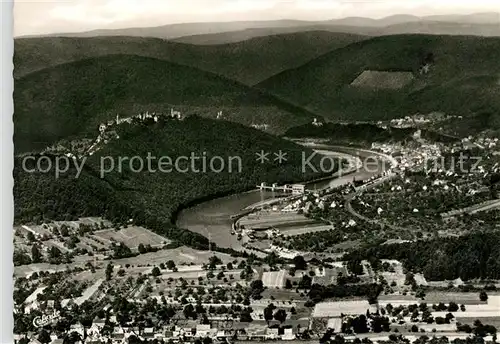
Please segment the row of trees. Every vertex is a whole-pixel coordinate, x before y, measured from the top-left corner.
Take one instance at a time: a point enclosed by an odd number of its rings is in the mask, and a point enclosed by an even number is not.
[[[337,285],[332,285],[324,286],[317,284],[313,284],[310,289],[308,293],[309,298],[313,303],[317,303],[329,298],[342,298],[354,296],[362,296],[366,297],[371,304],[376,303],[378,297],[383,290],[383,287],[379,284],[372,283],[372,284]]]

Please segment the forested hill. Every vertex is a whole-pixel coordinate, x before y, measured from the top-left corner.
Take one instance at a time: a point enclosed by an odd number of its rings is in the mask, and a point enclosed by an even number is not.
[[[500,58],[500,37],[439,36],[425,35],[395,35],[371,38],[328,53],[298,68],[286,71],[259,84],[258,86],[288,101],[331,119],[352,121],[357,120],[369,121],[403,117],[409,115],[439,111],[450,115],[477,116],[484,127],[500,127],[500,89],[499,85],[500,66],[497,62]]]
[[[116,118],[117,113],[122,117],[129,117],[143,111],[168,113],[172,107],[186,114],[198,114],[215,118],[219,111],[223,111],[224,119],[249,125],[254,124],[268,124],[270,132],[280,133],[292,126],[310,122],[313,115],[299,108],[292,106],[262,92],[223,77],[193,68],[151,58],[126,55],[110,55],[64,64],[34,73],[15,81],[14,98],[14,140],[16,152],[24,152],[43,148],[63,139],[85,136],[94,137],[100,123]]]
[[[248,85],[253,85],[285,70],[297,67],[325,53],[363,39],[365,36],[322,31],[311,31],[259,37],[230,44],[206,45],[195,45],[178,43],[150,37],[121,37],[117,36],[80,38],[74,37],[52,37],[20,38],[14,40],[14,76],[18,78],[33,72],[65,63],[78,61],[83,59],[116,54],[134,55],[154,58],[193,67],[227,77]]]
[[[300,181],[319,176],[310,172],[302,173],[302,152],[311,153],[308,149],[263,132],[230,122],[218,121],[192,116],[183,121],[169,120],[140,125],[134,124],[123,124],[118,127],[119,139],[112,141],[87,161],[85,169],[79,179],[74,179],[76,170],[72,169],[57,179],[50,173],[27,173],[20,167],[21,158],[16,159],[14,194],[16,222],[38,222],[50,219],[71,219],[80,216],[101,215],[114,221],[123,223],[133,217],[135,224],[142,224],[170,238],[191,246],[202,246],[206,243],[205,239],[188,231],[176,229],[173,223],[173,217],[178,209],[197,201],[255,188],[261,181],[283,183]],[[155,172],[149,171],[146,164],[148,153],[158,159],[163,156],[170,157],[173,161],[180,156],[190,157],[191,153],[201,157],[205,151],[207,159],[207,173],[198,163],[198,170],[162,172],[152,163]],[[118,164],[118,157],[142,157],[145,170],[135,173],[128,163]],[[114,169],[100,178],[100,167],[101,157],[111,157],[116,164]],[[225,162],[225,169],[219,173],[210,169],[210,158],[220,156]],[[256,161],[256,154],[262,150],[270,154],[270,161],[263,163]],[[273,153],[284,152],[287,160],[280,164],[273,160]],[[229,164],[229,157],[241,157],[241,165],[234,159]],[[183,162],[182,169],[190,166]],[[110,167],[109,159],[104,167]],[[215,161],[215,167],[219,166],[220,162]],[[122,165],[122,173],[117,169]],[[232,172],[228,171],[231,164]]]
[[[438,238],[430,240],[422,240],[415,242],[399,244],[383,245],[378,244],[360,249],[345,256],[347,260],[372,259],[396,259],[402,261],[406,269],[411,272],[422,272],[426,279],[435,281],[444,280],[452,280],[460,277],[465,281],[473,279],[500,279],[500,232],[492,233],[476,233],[460,237],[444,238]]]

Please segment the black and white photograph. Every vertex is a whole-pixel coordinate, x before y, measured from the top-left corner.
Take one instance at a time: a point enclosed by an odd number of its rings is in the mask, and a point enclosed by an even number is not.
[[[3,56],[14,68],[1,76],[12,84],[13,91],[7,94],[14,110],[2,113],[5,121],[11,122],[13,151],[4,159],[14,163],[7,173],[13,180],[4,197],[13,197],[13,222],[8,225],[12,272],[3,282],[12,282],[12,308],[4,312],[13,319],[12,343],[19,344],[403,344],[495,344],[500,326],[500,1],[494,0],[35,0],[13,0],[12,55]]]

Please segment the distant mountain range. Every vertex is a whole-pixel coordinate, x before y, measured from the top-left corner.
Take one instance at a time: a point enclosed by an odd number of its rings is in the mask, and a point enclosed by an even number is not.
[[[293,126],[311,122],[315,115],[293,106],[263,92],[229,79],[191,67],[152,58],[133,55],[109,55],[84,59],[47,68],[30,74],[15,81],[14,90],[14,139],[16,153],[42,149],[61,140],[95,136],[100,123],[115,119],[117,114],[126,118],[144,111],[164,113],[169,113],[171,108],[178,110],[187,115],[196,114],[215,119],[221,110],[224,120],[241,123],[247,126],[254,124],[267,124],[269,132],[278,134]]]
[[[273,34],[299,32],[317,30],[340,32],[377,36],[391,34],[416,33],[462,35],[500,36],[500,13],[479,13],[468,15],[444,15],[419,17],[411,15],[396,15],[380,19],[357,17],[320,21],[285,20],[197,23],[173,24],[155,27],[112,29],[103,29],[77,33],[58,33],[47,36],[75,37],[118,36],[153,37],[171,40],[175,39],[180,42],[200,44],[217,44],[235,42],[235,38],[231,38],[232,33],[241,40]],[[189,36],[197,36],[195,39]]]
[[[438,111],[474,119],[467,129],[500,128],[500,66],[500,38],[490,37],[431,35],[397,35],[371,37],[325,32],[304,32],[299,33],[255,38],[238,43],[210,46],[194,46],[154,38],[126,37],[62,38],[53,37],[20,39],[15,40],[14,66],[16,78],[14,95],[15,107],[15,143],[17,152],[42,148],[64,138],[93,133],[100,122],[113,118],[117,113],[136,114],[140,111],[168,111],[173,106],[187,112],[214,118],[222,110],[224,119],[250,125],[267,124],[271,133],[281,134],[291,127],[311,122],[314,117],[345,121],[372,121],[403,117],[410,114]],[[428,54],[434,55],[427,74],[421,75],[419,70]]]
[[[360,27],[346,25],[363,23],[365,35],[314,31],[274,34],[278,29],[260,28],[227,33],[184,37],[197,45],[181,43],[152,37],[121,36],[89,37],[51,37],[19,38],[15,40],[14,59],[15,90],[14,139],[17,153],[40,149],[63,139],[92,135],[101,122],[114,118],[117,113],[127,116],[143,111],[165,112],[174,107],[186,113],[233,121],[249,126],[267,125],[271,134],[282,134],[289,128],[311,122],[313,118],[341,121],[373,121],[403,117],[410,114],[439,111],[472,119],[468,129],[500,128],[500,54],[500,38],[425,34],[395,34],[400,31],[429,33],[437,28],[452,31],[458,28],[471,32],[481,27],[498,28],[493,13],[471,16],[430,17],[441,21],[419,21],[411,16],[395,16],[382,19],[346,18],[336,22],[354,30]],[[280,23],[285,30],[307,23],[298,21],[248,22],[244,25],[266,25]],[[244,23],[221,23],[218,29],[243,27]],[[212,45],[238,35],[242,42]],[[424,75],[420,72],[429,55],[433,55]],[[178,34],[186,31],[190,24],[176,25]],[[393,34],[371,37],[369,32],[389,32]],[[265,36],[251,38],[246,31]],[[207,29],[210,24],[192,24],[198,27]]]

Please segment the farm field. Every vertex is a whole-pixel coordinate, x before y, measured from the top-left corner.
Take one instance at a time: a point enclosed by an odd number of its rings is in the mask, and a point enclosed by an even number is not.
[[[54,221],[53,223],[57,226],[68,225],[66,226],[71,227],[77,229],[80,225],[80,224],[84,225],[93,226],[100,226],[111,227],[112,223],[111,222],[100,217],[86,217],[84,218],[79,218],[78,221]]]
[[[373,305],[371,305],[365,300],[361,300],[357,301],[345,301],[325,302],[317,303],[313,311],[312,317],[322,318],[325,317],[332,317],[339,316],[342,314],[352,315],[365,314],[368,309],[371,312],[375,312],[377,308]]]
[[[309,226],[303,226],[293,227],[281,228],[281,233],[285,236],[290,236],[299,235],[307,233],[311,233],[324,231],[331,230],[333,226],[329,225],[313,225]]]
[[[421,302],[421,299],[418,299],[414,297],[415,296],[409,294],[405,295],[390,295],[392,294],[386,295],[383,294],[378,297],[379,302],[384,303],[389,303],[393,302],[394,303],[399,301],[404,302],[408,301],[411,302],[416,303]]]
[[[123,228],[118,231],[114,229],[107,229],[94,232],[92,236],[102,240],[108,241],[111,245],[112,242],[120,242],[124,244],[128,247],[132,249],[138,248],[139,244],[147,245],[151,245],[152,247],[156,247],[167,244],[171,241],[167,239],[142,227],[131,226],[126,228]]]
[[[303,215],[294,213],[272,212],[260,212],[251,214],[239,220],[238,224],[246,229],[259,228],[264,228],[277,227],[301,225],[310,224],[315,223],[315,221],[307,218]]]
[[[262,281],[264,285],[265,286],[273,288],[277,288],[275,287],[281,288],[285,286],[285,278],[287,274],[288,273],[284,270],[279,270],[281,271],[265,272],[263,273],[262,277]]]
[[[184,246],[174,249],[166,250],[162,250],[155,252],[146,253],[139,256],[127,258],[117,259],[113,260],[114,263],[122,265],[130,264],[135,266],[140,265],[144,266],[149,264],[152,265],[158,265],[172,259],[176,265],[189,264],[201,265],[207,262],[210,257],[215,255],[225,263],[231,262],[235,259],[227,254],[216,252],[204,251],[200,251]]]
[[[457,316],[456,318],[457,322],[459,322],[463,324],[467,324],[471,326],[472,326],[475,321],[478,320],[482,322],[484,324],[495,326],[497,329],[500,328],[500,315],[496,316],[498,317],[478,317],[470,318]]]
[[[427,292],[424,301],[428,303],[437,303],[441,302],[445,303],[454,302],[458,304],[471,305],[475,305],[486,304],[487,302],[480,301],[479,297],[477,292],[473,293],[468,293],[436,292]]]
[[[412,82],[414,79],[413,73],[409,72],[398,72],[378,71],[364,70],[351,84],[351,86],[378,89],[393,89],[395,90],[400,89]]]
[[[205,278],[207,274],[207,270],[198,269],[200,270],[190,271],[181,271],[175,272],[167,271],[162,273],[161,277],[164,279],[172,278],[175,279],[181,279],[179,278],[188,279],[197,279],[200,277]],[[226,277],[231,276],[239,278],[239,274],[240,275],[242,270],[232,270],[230,271],[225,271],[224,274]],[[215,274],[218,271],[214,271]]]
[[[30,276],[33,272],[47,271],[51,273],[67,270],[67,267],[73,268],[81,264],[73,263],[65,265],[58,265],[46,263],[39,263],[35,264],[26,265],[18,266],[14,266],[14,277],[26,277]],[[91,258],[93,257],[88,257]]]
[[[261,295],[265,298],[274,298],[275,300],[282,301],[304,302],[307,301],[307,297],[305,295],[301,297],[300,293],[296,293],[291,295],[289,290],[283,289],[267,288]]]

